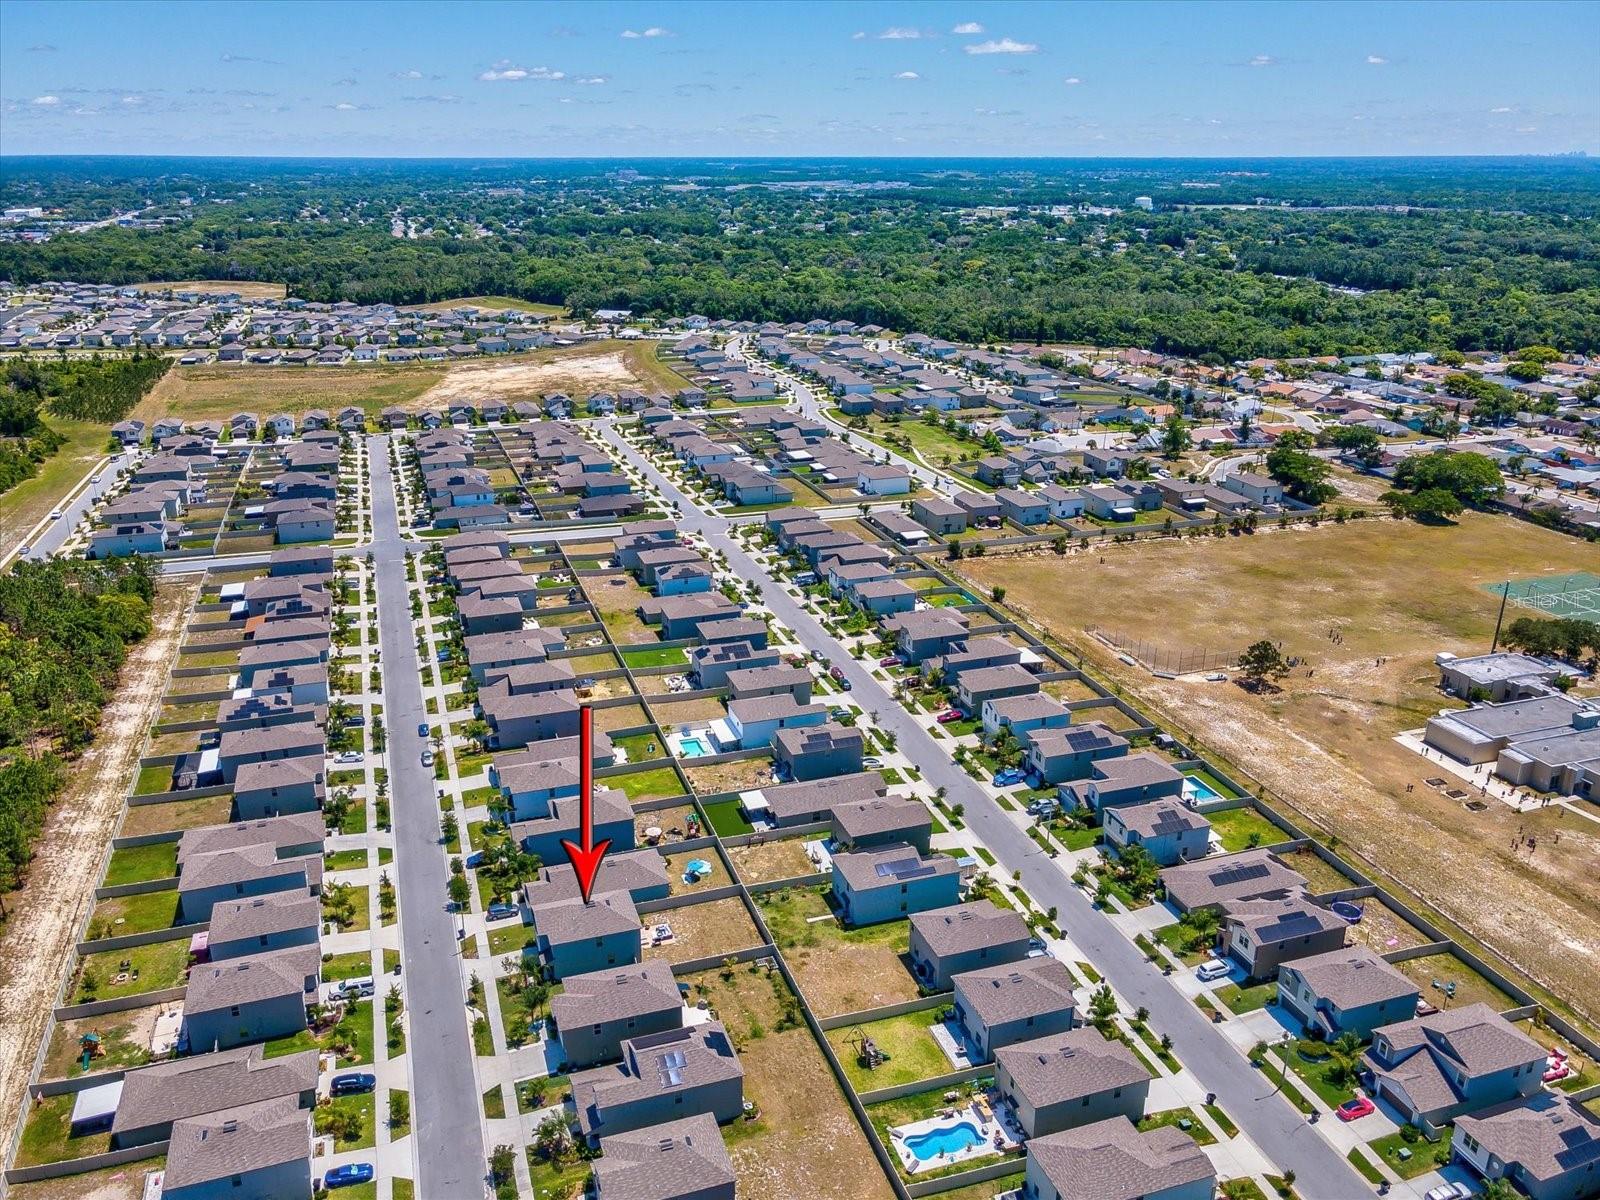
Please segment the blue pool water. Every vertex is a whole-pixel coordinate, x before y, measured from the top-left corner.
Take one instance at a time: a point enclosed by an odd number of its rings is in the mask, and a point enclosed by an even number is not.
[[[1184,798],[1203,804],[1222,799],[1222,796],[1197,776],[1189,775],[1185,777]]]
[[[703,738],[696,736],[682,738],[679,743],[681,756],[687,758],[706,756],[712,753],[711,749]]]
[[[927,1161],[938,1157],[942,1154],[954,1154],[979,1144],[983,1140],[976,1126],[970,1122],[962,1122],[956,1125],[941,1127],[905,1138],[905,1144],[917,1161]]]

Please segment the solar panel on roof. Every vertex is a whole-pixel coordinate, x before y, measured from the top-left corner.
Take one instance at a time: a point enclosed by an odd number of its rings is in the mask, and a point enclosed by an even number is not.
[[[875,871],[880,878],[904,879],[917,877],[922,874],[931,873],[933,867],[923,867],[921,858],[907,858],[876,864]]]
[[[1271,873],[1265,863],[1257,863],[1238,864],[1224,868],[1213,873],[1211,877],[1214,884],[1221,886],[1269,877]]]

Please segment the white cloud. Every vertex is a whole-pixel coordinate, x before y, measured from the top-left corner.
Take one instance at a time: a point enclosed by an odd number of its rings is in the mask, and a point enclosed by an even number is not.
[[[566,72],[551,69],[545,66],[538,66],[530,69],[521,67],[502,60],[477,76],[480,81],[491,82],[532,80],[559,81],[566,78]]]
[[[1489,110],[1491,114],[1507,114],[1513,111],[1511,107],[1507,106],[1499,106]]]
[[[1366,56],[1366,62],[1370,65],[1383,65],[1387,64],[1389,60],[1385,57],[1374,54],[1370,54]]]
[[[672,37],[671,31],[661,27],[650,27],[640,31],[629,29],[624,30],[620,36],[626,39],[653,38]]]
[[[57,48],[55,45],[47,43],[36,43],[27,48],[29,53],[51,53],[56,52]]]
[[[356,104],[348,102],[341,102],[333,106],[336,111],[356,111],[358,107]]]
[[[920,75],[916,72],[907,70],[897,73],[892,77],[898,80],[916,80],[920,79]]]
[[[977,22],[967,22],[956,25],[951,32],[956,35],[979,35],[984,33],[985,29],[983,25]]]
[[[42,95],[34,98],[31,103],[36,106],[45,107],[52,107],[60,105],[60,98],[54,95]]]
[[[393,77],[398,79],[417,80],[424,78],[423,73],[414,69],[409,69],[393,72]]]
[[[402,97],[405,101],[413,103],[444,104],[450,104],[461,103],[462,97],[451,94],[426,94]]]
[[[1275,60],[1272,56],[1264,54],[1258,54],[1251,59],[1248,64],[1252,67],[1266,67],[1274,65]]]
[[[1082,83],[1081,78],[1074,76],[1069,76],[1064,78],[1063,83],[1069,86],[1076,86]]]
[[[1007,36],[999,39],[965,45],[963,49],[967,54],[976,55],[1009,54],[1031,54],[1037,52],[1038,48],[1036,44],[1020,42]]]
[[[146,103],[146,97],[134,93],[129,95],[124,95],[121,99],[121,103],[126,106],[138,106]]]
[[[925,35],[923,31],[908,27],[890,27],[876,35],[879,40],[921,40]]]
[[[851,35],[852,40],[863,40],[868,36],[865,31],[858,30]]]
[[[596,75],[592,76],[580,77],[573,80],[576,84],[584,86],[594,86],[603,85],[609,82],[609,77],[604,75]]]

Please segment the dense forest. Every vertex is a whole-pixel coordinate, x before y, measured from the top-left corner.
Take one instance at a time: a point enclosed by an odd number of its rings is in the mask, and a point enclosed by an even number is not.
[[[0,494],[33,476],[41,463],[61,446],[63,439],[45,420],[46,415],[75,420],[112,424],[125,418],[172,364],[167,356],[136,354],[128,358],[43,360],[13,358],[6,362],[0,381]]]
[[[655,314],[784,320],[835,317],[969,340],[1042,340],[1134,345],[1220,359],[1390,350],[1512,348],[1536,342],[1584,352],[1600,349],[1600,163],[1532,159],[1189,163],[951,162],[900,161],[788,163],[211,163],[110,160],[98,170],[77,160],[8,160],[0,194],[8,204],[57,198],[79,210],[140,202],[172,223],[155,230],[108,227],[32,245],[0,244],[0,277],[114,282],[200,278],[283,281],[296,297],[406,304],[482,293]],[[1151,196],[1154,212],[1129,208],[1136,195]]]
[[[51,804],[66,780],[63,760],[89,743],[129,646],[150,634],[155,577],[147,560],[133,558],[97,562],[56,560],[18,563],[0,579],[0,891],[16,887]]]

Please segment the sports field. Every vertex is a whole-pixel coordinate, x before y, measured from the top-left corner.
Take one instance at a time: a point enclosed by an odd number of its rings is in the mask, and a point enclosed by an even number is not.
[[[1512,615],[1526,615],[1529,611],[1559,618],[1600,619],[1600,575],[1584,571],[1568,574],[1511,580],[1485,586],[1494,596],[1504,596],[1509,611],[1520,610]]]
[[[1464,655],[1488,651],[1499,607],[1498,582],[1600,573],[1600,548],[1506,517],[1468,513],[1455,525],[1433,527],[1378,519],[1221,540],[1156,540],[1075,553],[964,559],[959,568],[985,593],[996,583],[1007,588],[1006,600],[1089,660],[1091,668],[1130,691],[1135,702],[1240,765],[1363,860],[1563,997],[1600,1018],[1592,984],[1600,970],[1600,825],[1554,808],[1521,817],[1499,803],[1474,814],[1422,782],[1438,771],[1391,739],[1453,703],[1438,691],[1433,656],[1442,650]],[[1254,695],[1232,683],[1156,679],[1082,632],[1095,625],[1180,648],[1239,647],[1266,637],[1303,662],[1275,694]],[[1510,849],[1519,826],[1538,835],[1537,859]]]

